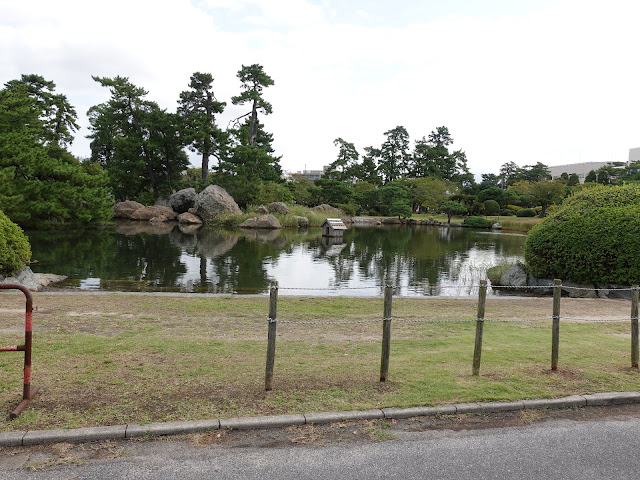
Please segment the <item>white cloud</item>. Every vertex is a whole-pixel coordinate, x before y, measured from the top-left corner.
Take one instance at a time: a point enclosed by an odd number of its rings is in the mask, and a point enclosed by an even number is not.
[[[261,63],[276,83],[264,93],[274,106],[274,115],[263,118],[287,169],[318,168],[334,160],[336,150],[331,141],[340,135],[360,148],[381,143],[383,131],[404,124],[415,141],[441,124],[449,127],[457,147],[466,150],[471,168],[478,172],[496,172],[503,162],[560,164],[577,161],[625,160],[628,148],[640,145],[640,120],[634,115],[640,108],[636,84],[640,68],[635,61],[635,31],[640,3],[614,0],[606,3],[559,1],[522,16],[445,16],[429,22],[416,18],[408,26],[369,26],[337,23],[328,2],[254,0],[158,1],[36,1],[0,5],[0,82],[4,82],[25,73],[36,72],[57,83],[59,91],[67,94],[82,118],[89,106],[104,101],[109,95],[89,77],[124,75],[150,92],[148,96],[170,110],[194,71],[212,72],[216,97],[226,101],[239,90],[236,73],[242,64]],[[239,24],[253,16],[250,31],[220,30],[220,22],[231,17]],[[223,124],[243,112],[241,107],[228,106],[219,123]],[[73,150],[79,155],[88,155],[88,143],[79,138]]]

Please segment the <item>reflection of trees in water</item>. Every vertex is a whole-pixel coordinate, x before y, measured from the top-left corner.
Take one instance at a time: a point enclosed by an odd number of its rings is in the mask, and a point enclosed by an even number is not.
[[[477,283],[478,278],[487,266],[481,265],[474,266],[468,262],[469,252],[481,249],[491,252],[497,257],[509,257],[522,255],[523,238],[516,236],[500,236],[500,242],[491,242],[486,233],[459,228],[417,227],[413,228],[401,227],[363,227],[349,229],[344,236],[345,246],[338,255],[329,255],[326,249],[319,248],[315,250],[316,256],[330,263],[334,270],[337,283],[350,281],[356,270],[365,278],[374,279],[378,285],[392,284],[399,285],[406,282],[409,286],[420,284],[440,284],[443,278],[456,278],[461,275],[463,281]],[[440,293],[439,287],[422,290],[432,294]]]
[[[265,291],[271,282],[267,275],[266,262],[268,260],[276,264],[278,257],[283,253],[291,253],[294,243],[300,243],[300,235],[295,235],[295,231],[286,232],[278,230],[245,230],[238,234],[237,241],[224,256],[211,257],[211,262],[217,278],[214,289],[218,291]]]
[[[116,230],[94,230],[55,232],[31,232],[30,237],[34,251],[38,252],[37,271],[63,274],[73,278],[99,278],[106,281],[111,280],[143,282],[147,285],[154,286],[174,285],[179,275],[185,272],[185,267],[180,261],[181,249],[171,244],[169,236],[165,234],[141,233],[146,228],[138,229],[136,234],[119,233],[133,231],[127,227]],[[153,231],[153,225],[143,225],[152,229],[146,231]]]
[[[483,272],[488,265],[472,265],[468,258],[510,259],[521,257],[524,240],[522,236],[493,234],[486,231],[457,228],[418,227],[349,228],[340,243],[321,237],[320,228],[301,231],[295,229],[230,231],[201,228],[192,233],[180,229],[176,224],[154,225],[147,222],[119,222],[116,229],[49,232],[27,232],[34,252],[34,271],[64,274],[73,279],[100,278],[104,287],[109,283],[115,287],[134,290],[154,287],[177,288],[187,291],[265,291],[271,280],[266,272],[272,267],[277,273],[280,259],[302,248],[316,260],[329,265],[334,272],[335,286],[346,285],[361,277],[368,284],[374,283],[381,286],[386,283],[415,285],[429,283],[439,286],[429,289],[430,294],[442,293],[440,285],[460,278],[477,283],[475,275]],[[421,291],[421,287],[414,287],[413,291]]]
[[[33,260],[37,262],[31,265],[34,271],[40,273],[53,273],[60,274],[75,278],[98,277],[108,270],[114,255],[115,237],[112,230],[73,230],[71,231],[57,231],[51,232],[33,231],[27,232],[33,253]]]

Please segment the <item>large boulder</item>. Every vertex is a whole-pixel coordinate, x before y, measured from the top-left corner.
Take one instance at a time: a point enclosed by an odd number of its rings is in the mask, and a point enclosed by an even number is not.
[[[164,206],[155,205],[153,206],[143,206],[135,211],[130,215],[130,219],[140,221],[166,222],[175,220],[176,214],[172,209]]]
[[[258,217],[254,217],[247,220],[238,226],[241,228],[246,228],[269,229],[280,229],[281,225],[277,218],[270,214]]]
[[[210,185],[197,195],[194,203],[195,213],[206,222],[214,219],[222,214],[242,214],[241,210],[235,201],[222,187],[215,185]]]
[[[338,216],[340,216],[345,215],[343,211],[330,205],[326,204],[322,204],[312,208],[312,210],[316,212],[327,213]]]
[[[520,287],[528,285],[528,273],[525,269],[521,264],[515,264],[506,270],[502,275],[500,279],[500,284],[504,286],[509,286]]]
[[[169,198],[169,207],[173,209],[176,213],[181,214],[187,212],[190,208],[194,207],[195,200],[197,195],[194,188],[187,188],[178,191],[172,194]]]
[[[281,214],[285,215],[290,213],[290,212],[287,206],[282,202],[271,202],[267,207],[269,213],[274,213]]]
[[[131,219],[132,214],[139,209],[145,207],[141,203],[134,201],[127,200],[116,204],[114,210],[114,218],[118,218]]]

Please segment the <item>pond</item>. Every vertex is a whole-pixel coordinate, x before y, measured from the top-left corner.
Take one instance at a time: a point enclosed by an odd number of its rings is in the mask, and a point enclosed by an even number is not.
[[[294,229],[263,231],[191,229],[172,224],[157,225],[140,222],[118,222],[114,229],[53,232],[27,232],[32,246],[33,272],[64,274],[69,278],[57,286],[92,290],[264,294],[272,281],[278,281],[282,295],[323,295],[380,296],[386,282],[395,285],[395,294],[410,296],[463,296],[476,295],[475,285],[485,277],[486,269],[494,265],[522,260],[525,235],[476,229],[417,226],[350,227],[339,242],[321,236],[321,229],[298,230]]]

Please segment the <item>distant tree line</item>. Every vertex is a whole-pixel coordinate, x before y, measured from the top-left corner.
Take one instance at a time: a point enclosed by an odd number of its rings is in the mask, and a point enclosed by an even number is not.
[[[68,151],[78,127],[75,109],[53,83],[34,73],[6,83],[0,92],[0,210],[22,227],[39,228],[101,224],[110,219],[115,201],[130,199],[150,204],[184,187],[195,187],[198,191],[212,183],[223,186],[242,207],[275,201],[293,202],[310,206],[326,203],[344,209],[347,213],[407,217],[416,212],[453,215],[543,215],[577,189],[584,188],[577,175],[564,173],[552,181],[548,167],[540,162],[522,167],[513,162],[504,163],[496,174],[483,174],[479,184],[469,171],[465,151],[452,149],[453,139],[447,127],[441,126],[411,143],[408,131],[402,125],[386,131],[381,145],[366,146],[360,153],[354,144],[340,137],[333,141],[338,153],[321,178],[312,183],[300,175],[284,180],[279,158],[273,148],[273,135],[265,130],[261,118],[274,110],[263,94],[274,82],[259,64],[244,66],[236,73],[240,83],[238,95],[230,97],[230,103],[247,107],[245,112],[224,128],[217,123],[228,103],[215,97],[211,73],[194,72],[185,90],[179,94],[175,111],[169,111],[148,98],[148,92],[125,77],[92,77],[110,92],[110,99],[88,110],[92,154],[86,159],[77,159]],[[640,161],[633,165],[611,164],[589,173],[584,184],[619,184],[640,181]],[[200,155],[200,168],[190,167],[187,149]]]

